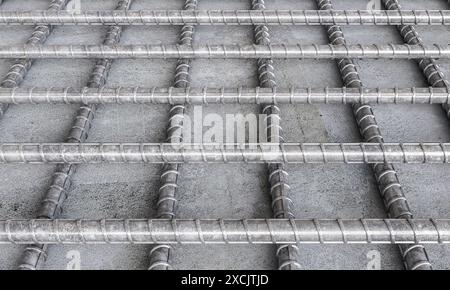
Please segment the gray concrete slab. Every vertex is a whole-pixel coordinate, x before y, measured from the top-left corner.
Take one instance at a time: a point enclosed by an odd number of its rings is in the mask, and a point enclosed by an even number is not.
[[[178,194],[180,218],[254,218],[271,216],[265,166],[259,165],[182,165]],[[81,165],[74,179],[74,185],[62,216],[66,218],[138,218],[154,216],[160,170],[159,165]],[[338,165],[316,166],[288,166],[297,218],[378,218],[386,216],[372,175],[367,166],[346,166]],[[286,106],[281,107],[286,140],[293,142],[356,142],[360,138],[350,110],[347,106],[332,105],[310,106]],[[89,141],[158,142],[164,139],[168,106],[107,105],[99,108]],[[24,105],[11,107],[0,122],[0,139],[6,142],[62,142],[76,113],[77,106]],[[0,218],[34,218],[40,200],[49,184],[54,165],[5,165],[0,167]],[[386,141],[448,141],[450,137],[449,123],[439,106],[379,106],[374,109]],[[276,265],[273,246],[243,246],[178,246],[174,254],[174,266],[178,269],[274,269]],[[399,176],[416,217],[450,217],[450,199],[447,193],[450,183],[448,166],[428,166],[398,165]],[[369,245],[305,245],[300,248],[300,263],[304,269],[366,269],[375,252],[380,254],[382,269],[402,269],[397,247]],[[148,261],[149,246],[52,246],[45,269],[66,269],[71,260],[72,251],[79,251],[82,269],[145,269]],[[194,60],[192,64],[192,86],[257,86],[255,60]],[[114,64],[107,83],[112,86],[168,86],[172,84],[176,62],[157,60],[118,60]],[[365,60],[356,62],[366,87],[425,86],[425,81],[413,60]],[[292,60],[276,60],[275,65],[279,86],[342,86],[334,61]],[[23,86],[83,86],[86,82],[93,63],[88,60],[38,60],[30,71]],[[214,27],[199,27],[194,38],[196,43],[252,43],[251,27]],[[134,27],[125,29],[122,43],[176,43],[179,32],[178,27]],[[285,27],[271,27],[273,43],[328,43],[322,27]],[[48,40],[48,44],[100,43],[105,27],[57,27]],[[344,27],[349,43],[402,43],[394,27]],[[32,27],[9,27],[0,31],[1,43],[16,44],[24,43]],[[259,106],[210,105],[202,109],[204,113],[231,114],[258,113]],[[0,269],[10,269],[16,266],[23,246],[0,246]],[[266,0],[267,9],[316,9],[312,0]],[[231,1],[200,0],[199,9],[249,9],[250,1],[235,0]],[[419,27],[419,31],[426,42],[446,44],[450,31],[448,27]],[[450,248],[441,246],[427,247],[432,262],[437,269],[450,269]],[[181,9],[183,0],[157,1],[136,0],[133,9]],[[45,9],[49,1],[5,0],[0,9]],[[405,9],[448,9],[446,1],[436,0],[425,1],[401,1]],[[112,9],[117,1],[82,1],[82,9]],[[336,9],[364,9],[368,1],[335,0]],[[3,59],[0,63],[0,75],[4,75],[13,61]],[[438,61],[445,72],[450,75],[450,61]],[[187,113],[193,118],[193,107]]]

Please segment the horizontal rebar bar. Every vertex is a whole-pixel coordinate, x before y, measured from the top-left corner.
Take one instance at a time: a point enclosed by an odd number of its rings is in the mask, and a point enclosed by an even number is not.
[[[379,244],[413,244],[424,243],[445,244],[450,243],[450,219],[298,219],[246,219],[242,220],[208,219],[183,220],[177,219],[131,219],[119,220],[115,219],[99,220],[0,220],[0,244],[21,244],[34,243],[57,244],[195,244],[286,244],[317,243],[364,244],[368,243]]]
[[[194,11],[184,10],[141,10],[119,11],[115,10],[103,11],[86,11],[76,12],[72,11],[54,12],[34,10],[35,11],[0,11],[0,25],[32,25],[39,24],[62,25],[182,25],[186,24],[203,25],[329,25],[337,24],[342,25],[425,25],[450,25],[450,10],[404,10],[400,11],[368,10],[335,10],[331,11],[303,10],[201,10]]]
[[[417,59],[426,58],[450,58],[450,45],[410,45],[406,44],[366,45],[357,44],[353,45],[283,44],[261,45],[184,45],[167,45],[49,45],[22,45],[0,46],[0,58],[37,59],[41,58],[70,59],[101,58],[113,59],[118,58],[137,59],[160,58],[164,59],[175,58],[208,58],[212,59],[267,58],[326,59],[359,58]]]
[[[334,163],[364,163],[368,164],[389,163],[450,163],[450,143],[284,143],[280,144],[272,143],[222,144],[211,143],[207,144],[186,143],[182,144],[161,143],[7,143],[0,143],[0,163],[108,163],[311,163],[315,164]]]
[[[446,88],[420,87],[400,88],[299,88],[294,87],[288,88],[263,88],[259,87],[251,88],[242,87],[234,88],[183,88],[169,87],[165,88],[157,87],[150,88],[138,87],[107,87],[95,88],[85,87],[81,88],[63,87],[52,87],[46,88],[34,87],[0,88],[0,103],[11,104],[112,104],[217,104],[262,104],[266,103],[281,104],[393,104],[450,104],[450,91]]]

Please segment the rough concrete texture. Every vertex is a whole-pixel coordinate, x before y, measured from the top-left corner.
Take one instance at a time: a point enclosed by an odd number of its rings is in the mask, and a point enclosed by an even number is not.
[[[182,165],[178,194],[180,218],[258,218],[271,216],[265,166],[259,165]],[[63,212],[63,218],[141,218],[154,216],[160,166],[150,165],[81,165],[74,179],[74,186]],[[386,216],[378,194],[375,181],[367,165],[288,166],[297,218],[381,218]],[[89,141],[158,142],[163,140],[167,122],[168,106],[109,105],[99,108]],[[358,142],[359,136],[349,107],[338,105],[317,106],[281,106],[286,141],[294,142]],[[0,122],[0,139],[6,142],[63,142],[78,106],[13,105]],[[386,141],[448,141],[450,137],[449,122],[439,106],[379,106],[374,109]],[[2,165],[0,169],[0,218],[33,218],[40,200],[48,187],[54,167],[50,165]],[[272,269],[277,266],[273,246],[194,246],[176,246],[173,262],[176,269]],[[450,183],[448,166],[427,166],[397,165],[399,176],[416,217],[449,217],[450,199],[447,193]],[[358,245],[301,245],[300,262],[304,269],[366,269],[374,249],[381,254],[381,269],[402,269],[399,254],[396,246]],[[74,250],[81,252],[81,269],[145,269],[148,265],[149,246],[52,246],[45,269],[66,269],[68,262],[67,254]],[[252,60],[194,60],[192,64],[192,86],[256,86],[256,62]],[[172,84],[176,62],[159,60],[119,60],[114,63],[108,82],[112,86],[168,86]],[[415,62],[406,60],[365,60],[356,62],[364,83],[368,87],[390,87],[427,86]],[[279,86],[342,86],[334,61],[275,60],[275,65]],[[22,86],[81,86],[85,84],[93,63],[89,60],[40,60],[35,63]],[[252,43],[253,33],[250,27],[204,27],[197,28],[194,40],[198,43]],[[134,27],[125,29],[122,43],[176,43],[180,27]],[[273,43],[328,43],[322,27],[283,27],[271,27]],[[57,27],[48,40],[49,44],[100,43],[105,31],[102,27],[68,27]],[[349,43],[402,43],[395,27],[343,27]],[[2,27],[0,31],[1,44],[19,44],[25,42],[33,27]],[[266,0],[267,9],[315,9],[314,0]],[[450,269],[450,247],[427,246],[431,261],[437,269]],[[23,246],[0,246],[0,269],[11,269],[16,266]],[[450,27],[418,27],[425,42],[447,44]],[[226,1],[200,0],[199,9],[249,9],[250,1],[238,0]],[[135,0],[132,9],[180,9],[184,1]],[[209,105],[203,109],[203,113],[258,113],[258,106]],[[49,1],[6,0],[0,9],[46,9]],[[428,1],[411,0],[402,2],[404,9],[448,9],[446,1],[438,0]],[[335,9],[365,9],[368,1],[354,0],[335,0]],[[82,9],[112,9],[117,1],[82,1]],[[0,75],[4,75],[13,61],[0,62]],[[438,61],[444,71],[450,74],[450,61]],[[192,118],[192,108],[187,111]]]

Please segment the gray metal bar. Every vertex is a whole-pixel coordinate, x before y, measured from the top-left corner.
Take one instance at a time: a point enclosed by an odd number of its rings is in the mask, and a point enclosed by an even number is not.
[[[412,218],[412,214],[393,165],[386,162],[378,164],[374,164],[372,168],[378,185],[380,195],[384,203],[388,215],[393,218]],[[384,141],[372,109],[369,105],[353,104],[352,109],[361,135],[366,142],[372,142],[383,143]],[[403,245],[399,247],[406,269],[432,269],[425,250],[421,245]],[[350,58],[341,59],[337,62],[340,73],[345,85],[349,87],[362,88],[363,85],[356,67]],[[336,25],[327,27],[327,32],[331,43],[335,45],[345,45],[346,43],[344,35],[340,27]],[[332,5],[330,0],[316,0],[320,9],[333,9]]]
[[[160,186],[157,205],[157,218],[170,219],[175,218],[176,207],[177,201],[176,197],[177,183],[179,175],[179,164],[165,164],[160,179]],[[167,131],[167,137],[166,142],[175,144],[179,144],[183,142],[183,131],[185,107],[182,105],[175,105],[170,109],[169,118],[169,125]],[[162,244],[153,247],[150,253],[150,263],[149,270],[165,270],[172,269],[170,261],[173,250],[171,246]],[[190,63],[190,59],[179,59],[176,67],[174,85],[177,88],[185,88],[189,87],[190,81],[189,77]],[[181,45],[191,45],[195,26],[189,25],[182,26],[179,43]],[[187,11],[196,9],[197,5],[197,0],[186,0],[183,8]]]
[[[294,218],[294,214],[292,209],[293,203],[289,193],[290,187],[288,183],[288,175],[282,163],[268,163],[268,178],[272,203],[273,218]],[[270,99],[267,103],[262,105],[262,112],[267,115],[267,123],[266,130],[269,142],[279,143],[283,142],[280,112],[279,108]],[[297,245],[286,245],[277,246],[276,255],[278,259],[278,270],[296,270],[301,268],[299,262]],[[264,88],[269,88],[273,90],[277,87],[272,59],[257,59],[258,71],[258,77],[260,86]],[[270,45],[270,36],[268,27],[264,25],[256,25],[254,28],[255,43],[259,45]],[[264,12],[265,6],[264,0],[251,0],[252,10]]]
[[[11,104],[123,104],[170,104],[174,105],[189,104],[263,104],[267,103],[280,104],[446,104],[450,103],[450,91],[446,88],[432,87],[422,88],[418,87],[404,88],[354,88],[350,87],[334,88],[266,88],[262,87],[248,88],[243,87],[233,88],[194,88],[188,87],[184,88],[178,87],[161,88],[157,87],[150,88],[138,87],[103,87],[97,88],[93,87],[75,88],[70,87],[60,88],[55,87],[47,88],[34,87],[30,88],[22,87],[20,88],[0,88],[0,103]]]
[[[10,88],[19,86],[25,77],[31,67],[33,63],[33,60],[27,59],[20,60],[16,60],[10,68],[0,83],[0,87]],[[30,37],[27,39],[26,44],[30,45],[43,44],[51,33],[53,29],[52,26],[43,25],[39,25],[35,27],[35,28]],[[68,0],[52,0],[48,8],[48,11],[58,11],[65,8]],[[8,104],[0,104],[0,118],[2,118],[4,114],[7,110],[9,106]]]
[[[400,59],[441,58],[450,58],[450,45],[417,45],[395,44],[379,45],[375,44],[369,45],[337,45],[295,44],[249,45],[222,45],[197,45],[193,46],[187,45],[22,45],[0,46],[0,58],[39,59],[43,58],[66,59],[106,58],[111,59],[119,58],[138,59],[160,58],[164,59],[177,58],[205,58],[212,59],[217,58],[226,59],[252,58],[256,59],[261,58],[331,59],[354,58],[366,59],[377,58]]]
[[[304,244],[308,243],[321,244],[337,243],[342,244],[415,244],[422,243],[445,244],[450,243],[450,219],[330,219],[326,220],[308,219],[255,219],[235,220],[213,219],[180,220],[168,219],[88,220],[44,220],[0,220],[0,244],[25,244],[33,242],[51,244],[203,244]]]
[[[412,10],[392,11],[346,10],[323,11],[311,10],[266,10],[262,11],[246,10],[199,10],[195,11],[183,10],[150,10],[112,11],[52,12],[35,10],[33,11],[0,11],[0,25],[33,25],[37,24],[64,25],[183,25],[187,24],[202,25],[329,25],[337,24],[342,25],[398,25],[402,24],[423,25],[450,25],[450,10]]]
[[[38,211],[38,218],[45,219],[52,219],[58,217],[62,210],[63,205],[68,196],[72,183],[72,177],[76,171],[76,166],[73,164],[58,164],[53,176],[52,182],[44,198]],[[68,143],[80,143],[86,140],[93,121],[96,109],[96,105],[85,105],[80,107],[71,129],[66,140]],[[18,269],[27,270],[35,270],[45,261],[47,254],[48,246],[44,244],[34,244],[28,246],[25,250]],[[96,61],[95,66],[88,82],[88,88],[97,89],[105,84],[107,76],[111,67],[112,60],[106,59],[101,59]],[[103,43],[107,45],[112,45],[119,42],[122,28],[118,26],[110,26],[104,39]],[[117,9],[129,9],[132,0],[120,0],[117,5]]]
[[[72,164],[83,163],[220,163],[312,163],[316,164],[339,163],[364,163],[369,164],[390,163],[428,163],[432,164],[449,163],[450,143],[284,143],[280,144],[270,143],[226,144],[199,144],[191,143],[187,144],[157,143],[0,143],[0,163],[30,163],[34,164],[47,163],[68,163]]]

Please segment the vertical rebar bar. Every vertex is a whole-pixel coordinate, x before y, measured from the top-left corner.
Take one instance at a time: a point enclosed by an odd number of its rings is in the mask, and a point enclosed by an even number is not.
[[[418,59],[417,62],[424,76],[427,80],[428,84],[433,87],[438,87],[449,88],[449,84],[446,79],[445,75],[438,65],[434,59]],[[401,25],[396,27],[403,38],[405,43],[413,45],[420,45],[424,44],[419,34],[412,25]],[[401,6],[397,0],[383,0],[383,4],[387,10],[400,10]],[[450,118],[450,106],[447,104],[443,104],[442,107],[445,112],[447,117]]]
[[[178,186],[179,168],[179,164],[165,164],[160,179],[160,186],[158,195],[157,210],[157,218],[171,219],[175,217],[177,203],[176,192]],[[171,143],[183,143],[183,132],[185,105],[176,105],[171,107],[169,114],[169,122],[167,130],[167,137],[166,142]],[[168,270],[173,268],[170,262],[172,251],[172,245],[157,245],[150,250],[150,263],[149,270]],[[189,87],[190,81],[190,69],[191,59],[179,59],[177,65],[175,73],[174,87],[179,88],[185,88]],[[194,25],[184,25],[181,30],[179,42],[180,45],[192,45],[194,29]],[[186,0],[183,10],[195,10],[197,6],[197,0]]]
[[[372,166],[378,186],[380,194],[383,200],[388,215],[393,218],[412,218],[412,214],[400,183],[395,169],[392,164],[386,163],[379,163]],[[371,106],[367,105],[354,104],[352,107],[354,115],[362,137],[367,142],[375,142],[380,143],[384,142],[381,132],[376,120]],[[425,270],[432,269],[428,256],[423,246],[419,245],[403,245],[399,246],[403,261],[406,269],[412,270],[419,269]],[[337,62],[340,73],[345,86],[358,88],[363,86],[362,82],[354,64],[351,59],[340,59]],[[334,25],[326,27],[330,43],[336,45],[345,45],[346,43],[344,35],[339,25]],[[315,0],[320,10],[334,9],[330,0]]]
[[[17,59],[14,63],[9,70],[1,82],[0,86],[8,88],[17,87],[22,82],[32,65],[34,61],[33,59]],[[31,35],[27,40],[25,44],[32,45],[43,44],[52,31],[53,27],[48,25],[37,25]],[[69,0],[52,0],[47,10],[50,11],[56,11],[64,9]],[[9,106],[8,104],[0,104],[0,120],[4,114],[7,110]]]
[[[294,214],[292,210],[293,204],[289,194],[290,187],[288,183],[288,174],[285,169],[283,164],[277,163],[270,163],[268,166],[268,177],[272,202],[273,217],[278,218],[294,218]],[[268,142],[277,143],[281,143],[284,141],[282,135],[282,128],[280,124],[281,119],[279,114],[281,110],[274,104],[263,104],[262,112],[267,115],[267,134]],[[278,258],[278,270],[293,270],[300,269],[298,246],[294,244],[277,246],[276,255]],[[277,86],[274,72],[273,59],[257,59],[258,73],[258,77],[260,86],[266,88],[274,88]],[[255,43],[259,45],[270,45],[270,36],[268,27],[264,25],[256,25],[254,28]],[[251,0],[252,10],[265,10],[265,5],[264,0]]]
[[[37,218],[42,219],[53,219],[59,216],[62,211],[62,207],[64,202],[67,198],[72,183],[71,179],[76,170],[76,165],[72,164],[58,164],[54,173],[52,182],[38,210]],[[72,126],[66,139],[67,143],[77,143],[84,142],[87,138],[94,116],[97,107],[93,104],[80,106]],[[34,244],[29,246],[25,249],[18,269],[25,270],[36,270],[41,262],[44,262],[47,256],[47,245],[43,244]],[[112,63],[111,59],[98,59],[88,81],[88,87],[94,88],[98,88],[104,85]],[[103,42],[106,45],[113,45],[119,42],[122,31],[122,27],[118,26],[111,26],[108,29]],[[116,10],[124,10],[129,9],[132,0],[119,0]]]

